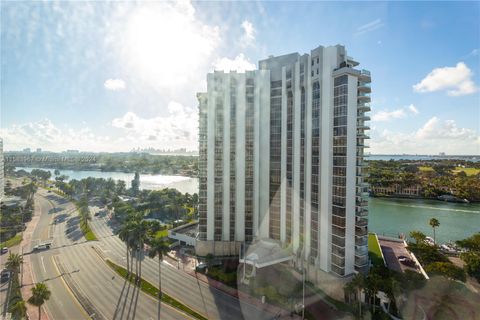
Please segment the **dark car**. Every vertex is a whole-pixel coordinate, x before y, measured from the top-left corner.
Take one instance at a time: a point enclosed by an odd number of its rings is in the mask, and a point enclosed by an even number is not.
[[[2,255],[8,252],[8,248],[7,247],[3,247],[1,250],[1,253]]]
[[[7,282],[10,278],[10,271],[5,269],[4,268],[1,272],[1,278],[0,282],[2,283]]]
[[[403,256],[399,256],[398,258],[399,262],[407,266],[414,268],[416,265],[416,263],[411,259],[407,257]]]

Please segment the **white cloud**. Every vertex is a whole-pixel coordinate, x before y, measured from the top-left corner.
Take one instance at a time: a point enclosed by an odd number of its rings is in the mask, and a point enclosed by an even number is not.
[[[251,22],[247,20],[244,20],[241,25],[242,28],[244,33],[243,34],[241,39],[240,42],[243,47],[246,47],[251,45],[254,43],[256,34],[256,30]]]
[[[454,120],[448,120],[442,121],[436,117],[433,117],[427,121],[423,127],[419,129],[416,133],[416,137],[419,139],[441,139],[462,140],[466,141],[470,140],[474,140],[476,138],[476,134],[474,130],[466,128],[458,128]]]
[[[39,147],[45,150],[54,151],[62,151],[68,149],[74,149],[90,151],[119,151],[114,149],[117,144],[112,144],[109,136],[99,136],[94,134],[87,126],[79,129],[65,128],[63,129],[53,124],[49,119],[46,118],[36,122],[31,122],[19,125],[13,125],[7,128],[0,129],[0,134],[4,140],[4,150],[20,150],[27,147],[35,148]]]
[[[151,147],[159,149],[170,149],[185,148],[189,150],[198,150],[198,111],[172,101],[167,105],[168,115],[149,118],[144,118],[133,112],[127,112],[123,116],[113,119],[110,124],[109,136],[101,136],[96,134],[87,126],[77,129],[57,126],[48,119],[44,119],[40,121],[11,126],[0,130],[0,135],[4,140],[4,150],[20,150],[27,147],[40,148],[51,151],[62,151],[68,149],[75,149],[85,151],[108,152],[129,151],[135,148],[146,148]]]
[[[233,59],[226,58],[226,57],[216,60],[213,65],[215,70],[222,70],[226,72],[232,71],[243,72],[247,70],[256,70],[256,65],[252,63],[246,58],[243,53],[241,53]]]
[[[148,146],[164,148],[178,148],[183,147],[192,150],[198,149],[198,114],[196,110],[186,107],[179,103],[172,101],[167,108],[170,113],[166,116],[159,116],[151,118],[143,118],[132,112],[127,112],[121,117],[113,119],[111,123],[113,127],[122,129],[129,139],[138,140],[139,142],[146,141],[155,141],[154,145],[151,142]]]
[[[460,96],[475,93],[478,89],[475,85],[472,79],[473,73],[464,62],[460,62],[454,67],[435,68],[420,82],[413,86],[414,91],[419,92],[431,92],[443,90],[447,90],[447,94],[450,96]]]
[[[371,130],[372,139],[370,145],[372,154],[401,154],[405,153],[416,154],[437,154],[444,151],[448,154],[456,154],[471,155],[480,154],[480,136],[472,129],[458,127],[454,120],[441,120],[436,117],[432,117],[420,129],[410,132],[394,132],[386,129],[379,133],[375,130]]]
[[[411,103],[408,107],[409,110],[415,115],[417,115],[419,112],[417,108],[412,104]]]
[[[117,91],[122,90],[126,88],[126,84],[123,80],[119,79],[109,79],[104,82],[104,87],[108,90]]]
[[[402,109],[396,109],[398,110],[391,111],[387,111],[383,110],[373,114],[372,119],[374,121],[389,121],[393,119],[399,119],[404,118],[407,116],[406,112]]]
[[[378,29],[384,26],[384,23],[382,23],[381,19],[376,19],[374,20],[369,22],[357,28],[355,35],[361,35]]]

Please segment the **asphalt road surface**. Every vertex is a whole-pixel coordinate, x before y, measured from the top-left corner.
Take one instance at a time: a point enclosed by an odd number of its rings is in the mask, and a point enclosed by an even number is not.
[[[191,318],[172,307],[162,303],[159,308],[158,301],[142,292],[128,283],[109,268],[91,247],[99,242],[86,242],[80,229],[78,216],[73,204],[52,193],[39,189],[35,198],[36,210],[41,210],[41,216],[32,238],[32,248],[24,248],[24,254],[31,254],[33,274],[36,282],[45,281],[53,294],[45,306],[51,319],[132,319],[157,319],[159,310],[161,319],[188,319]],[[52,247],[47,250],[30,252],[36,242],[53,241]],[[85,308],[86,304],[92,308]],[[61,274],[60,270],[66,273]],[[71,290],[72,285],[75,289]]]

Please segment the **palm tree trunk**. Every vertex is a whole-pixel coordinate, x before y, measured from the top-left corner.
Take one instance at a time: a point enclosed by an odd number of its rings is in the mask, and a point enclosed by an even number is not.
[[[138,279],[139,283],[141,281],[142,267],[142,260],[144,252],[143,247],[143,243],[142,245],[139,252],[139,272]]]
[[[434,244],[436,244],[436,240],[435,227],[433,227],[434,239]]]
[[[159,299],[158,303],[158,307],[157,316],[158,320],[160,320],[161,316],[161,303],[162,297],[161,280],[161,261],[160,256],[158,260],[159,276],[159,290],[158,299]]]
[[[39,317],[38,315],[38,320],[41,320],[41,305],[39,305],[38,307],[38,311]]]
[[[126,251],[127,255],[126,253],[127,267],[127,277],[130,273],[129,257],[129,249],[127,244],[126,246]]]

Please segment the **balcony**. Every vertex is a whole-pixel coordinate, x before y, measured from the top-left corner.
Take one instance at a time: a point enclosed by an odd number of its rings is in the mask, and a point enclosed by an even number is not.
[[[357,138],[362,139],[370,139],[370,136],[369,136],[362,132],[357,132]]]
[[[363,69],[360,71],[359,78],[360,80],[364,82],[371,82],[371,76],[370,71]]]
[[[362,92],[368,93],[372,92],[371,91],[370,83],[365,82],[363,81],[359,81],[358,84],[358,90]]]
[[[368,205],[368,201],[362,200],[357,200],[356,202],[356,206],[361,207],[367,207]]]
[[[357,217],[356,220],[356,226],[364,227],[368,226],[368,219],[361,217]]]
[[[360,257],[368,254],[368,246],[360,246],[356,245],[355,248],[355,255]]]
[[[367,265],[368,261],[368,256],[364,256],[362,257],[355,257],[355,266],[361,267]]]
[[[369,104],[365,103],[360,103],[362,104],[358,104],[357,107],[358,111],[367,112],[371,111],[371,108]]]
[[[368,93],[360,92],[359,92],[357,97],[359,102],[370,102],[371,100],[370,95]]]
[[[358,246],[366,246],[368,245],[368,241],[367,237],[357,237],[355,240],[355,245]]]
[[[369,130],[370,128],[369,126],[364,123],[364,121],[357,121],[357,129]]]
[[[368,163],[365,161],[358,161],[357,159],[356,166],[359,167],[364,168],[368,166]]]
[[[365,113],[359,112],[357,114],[357,120],[361,120],[366,121],[372,120],[370,118],[370,116],[363,114]]]
[[[357,226],[355,228],[355,236],[358,237],[364,237],[368,235],[368,229],[365,225],[365,227],[361,227]]]
[[[356,210],[356,214],[357,218],[363,218],[368,216],[368,209],[364,209],[366,208],[364,207],[357,206]]]

